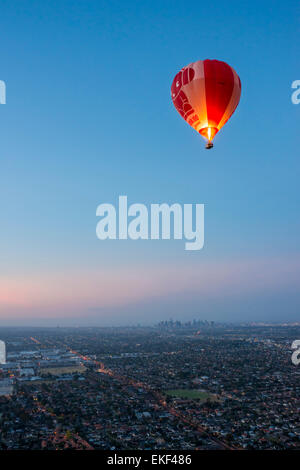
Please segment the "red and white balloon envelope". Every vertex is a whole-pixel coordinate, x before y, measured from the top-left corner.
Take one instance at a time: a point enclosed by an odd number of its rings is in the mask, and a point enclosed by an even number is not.
[[[223,61],[205,59],[207,60],[194,62],[181,69],[174,78],[171,88],[171,94],[173,103],[176,109],[186,122],[190,125],[207,140],[206,148],[213,148],[213,140],[215,136],[233,114],[239,102],[241,93],[241,82],[239,77],[233,68]]]

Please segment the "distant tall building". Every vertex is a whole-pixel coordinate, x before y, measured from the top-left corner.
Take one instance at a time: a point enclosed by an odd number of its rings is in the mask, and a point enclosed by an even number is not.
[[[4,341],[0,340],[0,364],[6,364],[6,346]]]

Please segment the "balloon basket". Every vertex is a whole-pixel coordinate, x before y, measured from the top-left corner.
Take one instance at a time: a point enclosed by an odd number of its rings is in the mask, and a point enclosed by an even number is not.
[[[213,148],[213,143],[212,142],[208,142],[205,147],[206,149],[210,149]]]

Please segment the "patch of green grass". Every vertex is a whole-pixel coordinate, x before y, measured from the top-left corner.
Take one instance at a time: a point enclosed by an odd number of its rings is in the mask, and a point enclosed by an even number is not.
[[[216,398],[209,393],[195,389],[176,389],[174,390],[168,390],[165,392],[167,396],[173,397],[173,398],[194,399],[199,399],[203,401],[205,401],[209,398],[213,400]]]
[[[49,368],[41,368],[40,370],[41,374],[48,374],[57,376],[66,374],[79,373],[83,373],[86,369],[84,366],[80,365],[76,365],[72,366],[57,367]]]

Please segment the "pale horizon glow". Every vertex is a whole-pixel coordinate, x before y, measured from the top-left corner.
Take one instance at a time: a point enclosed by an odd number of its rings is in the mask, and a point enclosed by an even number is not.
[[[0,324],[9,324],[10,315],[26,323],[28,318],[35,321],[50,316],[53,321],[71,319],[79,319],[83,325],[86,317],[88,324],[91,320],[108,323],[105,311],[128,309],[132,306],[139,305],[142,311],[142,305],[151,302],[158,303],[162,298],[164,305],[175,296],[192,297],[201,312],[201,306],[207,302],[223,300],[227,305],[242,297],[265,295],[277,295],[288,288],[289,293],[296,293],[300,287],[300,258],[294,257],[293,259],[271,258],[245,259],[233,262],[204,262],[200,265],[138,266],[124,268],[87,271],[77,270],[58,274],[40,273],[30,278],[22,278],[0,279]],[[138,321],[142,323],[149,318],[141,313]],[[263,317],[265,312],[257,312]],[[189,312],[182,313],[182,318]],[[160,315],[165,316],[163,310]]]

